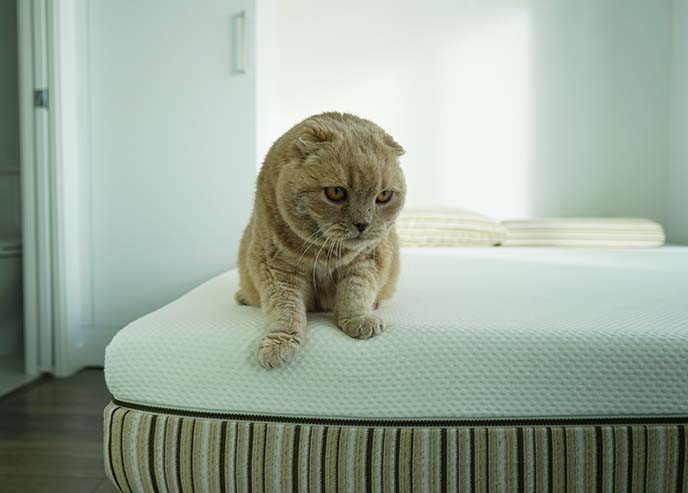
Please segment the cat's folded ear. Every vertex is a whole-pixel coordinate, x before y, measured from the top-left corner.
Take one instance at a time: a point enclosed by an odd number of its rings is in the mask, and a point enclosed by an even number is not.
[[[395,141],[393,137],[384,132],[382,137],[383,141],[397,156],[401,156],[405,154],[405,151],[402,146]]]
[[[305,157],[311,154],[324,144],[333,140],[334,135],[330,130],[320,125],[313,124],[303,129],[303,133],[294,141],[293,146],[295,150],[300,157]]]

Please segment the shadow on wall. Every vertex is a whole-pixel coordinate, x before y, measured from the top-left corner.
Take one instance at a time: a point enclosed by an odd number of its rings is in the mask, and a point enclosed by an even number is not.
[[[667,159],[670,1],[652,2],[542,1],[506,0],[479,2],[468,0],[432,2],[432,10],[416,2],[352,1],[344,6],[295,0],[285,9],[276,1],[270,38],[259,47],[258,59],[271,62],[261,72],[273,81],[270,91],[257,91],[258,105],[272,120],[258,127],[260,157],[267,151],[267,146],[294,122],[325,109],[348,110],[375,120],[393,134],[408,150],[403,162],[410,186],[409,205],[441,205],[471,208],[499,217],[558,215],[642,215],[658,219],[663,217]]]
[[[673,20],[672,89],[671,100],[672,121],[671,126],[672,133],[671,140],[671,167],[669,179],[668,217],[668,232],[670,241],[688,245],[688,195],[685,190],[688,183],[688,0],[674,1]]]
[[[532,19],[533,53],[532,160],[530,174],[532,180],[531,211],[538,215],[586,216],[593,215],[624,216],[643,216],[662,221],[664,217],[668,166],[669,102],[667,90],[670,74],[670,42],[671,10],[670,2],[601,2],[586,0],[579,2],[538,2]]]

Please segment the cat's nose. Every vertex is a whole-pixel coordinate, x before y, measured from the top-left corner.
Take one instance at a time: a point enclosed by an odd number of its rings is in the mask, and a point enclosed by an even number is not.
[[[361,234],[363,232],[369,227],[370,223],[356,223],[355,226]]]

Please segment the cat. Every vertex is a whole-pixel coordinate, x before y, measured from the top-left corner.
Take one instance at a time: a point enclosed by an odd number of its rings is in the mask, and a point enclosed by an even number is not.
[[[294,358],[304,339],[307,311],[334,311],[336,325],[350,337],[365,339],[381,334],[385,323],[373,313],[379,302],[392,296],[399,273],[399,248],[394,222],[405,202],[406,184],[398,159],[405,151],[389,134],[372,122],[347,113],[328,112],[312,116],[295,125],[275,142],[269,150],[258,177],[253,213],[240,243],[238,266],[241,285],[234,298],[239,304],[260,305],[266,317],[266,333],[257,350],[258,363],[265,368],[282,367]]]

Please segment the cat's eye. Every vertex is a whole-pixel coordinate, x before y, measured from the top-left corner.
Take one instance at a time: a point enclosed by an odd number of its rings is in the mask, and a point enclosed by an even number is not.
[[[384,203],[388,202],[391,198],[393,194],[394,193],[390,190],[385,190],[377,195],[376,200],[376,202],[380,203]]]
[[[347,196],[347,191],[343,187],[328,187],[324,188],[326,197],[330,200],[334,202],[339,202],[344,200]]]

